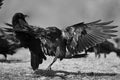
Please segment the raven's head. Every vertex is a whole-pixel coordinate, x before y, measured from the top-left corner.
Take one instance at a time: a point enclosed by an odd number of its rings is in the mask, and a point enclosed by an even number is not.
[[[25,19],[25,18],[29,16],[22,13],[15,13],[12,19],[12,23],[14,27],[15,25],[19,24],[19,20],[22,20],[27,23]]]

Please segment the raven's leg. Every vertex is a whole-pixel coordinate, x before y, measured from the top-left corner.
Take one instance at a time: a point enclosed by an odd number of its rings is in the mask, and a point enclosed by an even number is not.
[[[51,66],[52,66],[55,61],[56,63],[57,57],[55,57],[52,62],[47,68],[46,70],[51,70]]]
[[[6,61],[7,59],[7,54],[3,54],[5,58]]]
[[[104,58],[108,57],[107,56],[107,53],[104,53]]]
[[[95,47],[93,48],[95,53],[95,57],[99,56],[100,53],[99,52],[98,48]]]
[[[87,56],[87,50],[85,48],[85,53]]]
[[[98,58],[102,57],[101,56],[100,52],[98,55]]]

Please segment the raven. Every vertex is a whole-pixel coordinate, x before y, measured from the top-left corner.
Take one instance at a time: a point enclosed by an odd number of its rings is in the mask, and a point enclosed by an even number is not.
[[[116,54],[120,54],[120,49],[116,48],[113,43],[107,40],[105,42],[95,45],[97,46],[92,47],[85,51],[87,55],[87,52],[95,52],[95,56],[97,57],[97,55],[99,59],[100,58],[100,54],[103,53],[104,53],[104,57],[106,58],[106,55],[110,53],[111,52],[116,52]]]
[[[48,55],[54,55],[55,57],[53,61],[48,67],[47,69],[50,70],[52,65],[57,59],[58,58],[60,58],[61,61],[62,59],[67,57],[76,55],[84,50],[85,50],[98,44],[98,45],[103,42],[107,40],[105,39],[110,39],[111,37],[115,37],[116,35],[110,33],[118,32],[115,30],[110,30],[117,27],[118,26],[105,26],[107,25],[111,23],[112,23],[112,21],[100,23],[97,23],[101,21],[99,20],[94,22],[83,24],[85,23],[79,23],[68,27],[63,30],[61,30],[56,27],[47,27],[46,30],[44,37],[46,40],[45,46],[46,44],[47,46],[46,48],[51,51],[53,51],[52,54],[49,54],[52,52],[48,52],[47,56]]]
[[[29,26],[25,19],[25,17],[26,17],[28,16],[21,13],[17,13],[13,16],[12,21],[12,25],[10,24],[6,24],[8,25],[14,28],[12,29],[14,30],[8,29],[8,31],[14,31],[16,37],[20,42],[21,45],[25,48],[29,48],[29,49],[31,53],[31,65],[33,70],[39,69],[38,68],[40,63],[41,64],[43,61],[43,59],[46,60],[46,57],[43,52],[41,47],[41,43],[40,39],[34,37],[35,34],[30,35],[32,34],[30,33],[34,33],[31,31],[34,31],[30,28],[33,26]],[[24,30],[26,30],[27,29],[32,32],[29,33],[25,32]]]
[[[21,48],[21,47],[18,41],[13,34],[7,34],[3,31],[5,30],[0,29],[0,54],[3,54],[5,58],[6,61],[7,59],[7,54],[13,55],[14,54],[15,54],[17,49],[20,48]]]
[[[43,28],[29,25],[25,19],[26,14],[25,16],[23,13],[17,13],[13,16],[12,20],[12,24],[7,23],[6,25],[11,26],[14,28],[10,28],[15,32],[16,36],[16,38],[20,40],[21,44],[22,44],[26,47],[30,49],[31,55],[31,65],[33,69],[34,70],[38,69],[39,64],[41,64],[44,58],[46,61],[46,56],[44,55],[54,56],[56,56],[55,57],[52,63],[48,66],[47,70],[51,70],[51,67],[53,63],[58,59],[56,58],[60,58],[60,60],[63,60],[63,58],[67,58],[69,56],[73,56],[84,50],[94,46],[103,42],[107,40],[105,39],[111,39],[109,38],[114,37],[118,35],[112,34],[118,31],[116,30],[111,30],[117,27],[119,26],[109,26],[108,24],[112,23],[114,21],[102,22],[100,23],[101,20],[93,21],[95,22],[86,23],[82,22],[82,23],[75,24],[71,26],[69,26],[62,30],[56,27],[51,27]],[[7,30],[10,31],[10,30],[11,29]]]

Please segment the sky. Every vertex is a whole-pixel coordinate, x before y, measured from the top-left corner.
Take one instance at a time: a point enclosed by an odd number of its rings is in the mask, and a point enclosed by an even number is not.
[[[11,23],[12,16],[17,12],[21,12],[30,16],[30,17],[25,20],[27,20],[29,24],[42,27],[55,26],[56,26],[60,28],[64,28],[64,27],[68,26],[81,22],[89,22],[94,21],[100,19],[104,20],[102,21],[107,21],[114,20],[114,23],[112,24],[120,26],[120,0],[4,0],[4,3],[0,11],[0,24],[1,26],[5,26],[4,23],[7,22]],[[117,29],[120,30],[120,28]],[[119,31],[118,34],[120,33]]]

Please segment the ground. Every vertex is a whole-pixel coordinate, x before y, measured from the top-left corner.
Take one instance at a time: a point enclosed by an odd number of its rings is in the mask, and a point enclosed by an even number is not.
[[[22,49],[15,54],[16,55],[10,56],[9,54],[8,59],[8,61],[6,62],[0,62],[0,80],[120,80],[120,60],[116,55],[116,54],[112,52],[111,54],[106,57],[108,58],[104,58],[103,55],[99,59],[95,57],[94,53],[89,53],[88,57],[86,58],[69,59],[65,59],[61,61],[57,60],[57,62],[52,66],[52,70],[51,71],[47,71],[46,69],[48,65],[52,62],[53,57],[47,57],[47,59],[43,64],[39,66],[39,70],[35,72],[31,69],[30,62],[30,55],[28,50]],[[0,56],[0,59],[4,58],[2,57],[4,56]]]

